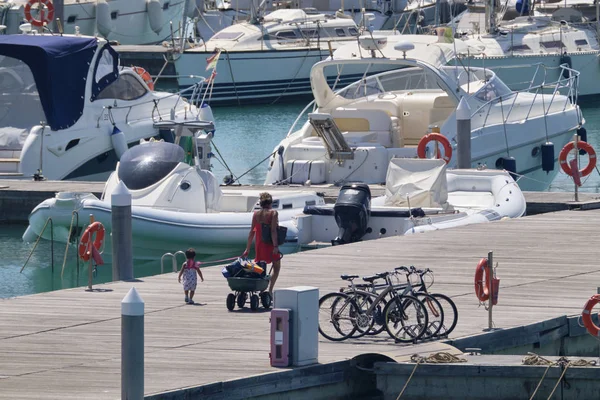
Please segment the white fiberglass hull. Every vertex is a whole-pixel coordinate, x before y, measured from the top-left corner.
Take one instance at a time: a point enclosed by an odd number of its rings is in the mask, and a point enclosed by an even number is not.
[[[252,212],[191,213],[161,210],[144,207],[132,206],[133,257],[137,260],[160,260],[161,256],[168,252],[172,253],[194,247],[200,261],[206,261],[241,255],[245,247],[252,219]],[[52,198],[43,202],[34,209],[29,218],[29,227],[24,240],[30,240],[39,235],[47,219],[52,217],[55,241],[66,243],[73,216],[73,201],[62,201]],[[105,259],[110,260],[112,223],[111,208],[109,203],[99,200],[88,194],[86,198],[81,200],[78,207],[79,231],[83,230],[88,224],[88,216],[93,214],[95,220],[101,222],[106,230]],[[288,227],[288,240],[280,248],[284,253],[297,250],[296,231],[290,221],[291,217],[300,213],[300,209],[279,210],[280,224]],[[49,239],[51,234],[47,228],[42,238]],[[72,224],[77,225],[76,219]]]

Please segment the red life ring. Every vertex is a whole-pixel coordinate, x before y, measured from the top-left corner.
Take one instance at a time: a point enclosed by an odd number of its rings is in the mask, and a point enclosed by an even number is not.
[[[593,171],[596,166],[597,159],[596,158],[596,154],[594,149],[591,145],[586,142],[582,141],[578,141],[577,144],[578,149],[582,149],[588,153],[589,159],[588,165],[584,169],[580,170],[580,174],[583,178],[588,175]],[[568,176],[573,176],[573,172],[567,161],[567,157],[569,153],[575,148],[575,144],[572,140],[564,146],[559,155],[559,162],[562,169]]]
[[[438,151],[437,159],[441,158],[448,164],[452,156],[452,148],[449,141],[445,136],[440,133],[429,133],[421,138],[418,144],[417,150],[417,154],[419,158],[426,158],[426,147],[429,142],[434,141],[439,142],[443,145],[444,149],[444,154],[442,158]]]
[[[78,251],[80,258],[84,261],[89,261],[91,256],[92,251],[91,246],[95,246],[95,249],[99,251],[102,246],[104,240],[105,234],[105,228],[100,222],[96,221],[89,225],[84,232],[81,238]],[[92,243],[92,236],[95,232],[95,238]]]
[[[24,11],[25,19],[33,25],[33,26],[42,27],[46,24],[52,21],[54,17],[54,6],[51,0],[29,0],[25,6]],[[33,18],[31,14],[31,10],[32,6],[37,3],[38,5],[39,19]],[[46,12],[42,5],[47,9],[47,14]]]
[[[133,70],[139,75],[146,84],[150,90],[154,90],[154,85],[153,80],[151,76],[145,69],[141,67],[133,66]]]
[[[593,307],[600,302],[600,294],[592,296],[587,302],[582,313],[582,321],[589,334],[598,337],[600,333],[600,327],[594,324],[591,314]]]
[[[478,299],[483,302],[489,300],[489,293],[488,262],[487,258],[482,258],[479,262],[476,268],[474,283],[475,283],[475,293]]]

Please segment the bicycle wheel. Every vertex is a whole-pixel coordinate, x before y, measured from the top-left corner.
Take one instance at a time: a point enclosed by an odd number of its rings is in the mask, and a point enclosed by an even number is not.
[[[444,311],[444,319],[442,328],[438,332],[435,336],[448,336],[455,328],[457,324],[458,318],[458,313],[457,308],[455,304],[452,299],[445,295],[436,293],[430,294],[439,301]]]
[[[374,319],[374,315],[367,312],[373,303],[373,299],[369,296],[361,293],[350,292],[348,295],[353,299],[358,307],[355,315],[351,314],[351,318],[355,321],[356,331],[352,335],[353,338],[359,338],[367,334],[370,334],[375,322]]]
[[[433,338],[437,336],[443,326],[445,314],[442,306],[440,302],[433,296],[429,294],[425,293],[414,293],[414,296],[425,305],[428,315],[428,325],[426,330],[422,338]]]
[[[412,296],[401,295],[394,298],[388,302],[383,312],[384,316],[385,326],[388,334],[398,342],[407,343],[415,342],[422,337],[426,330],[428,325],[428,316],[426,307],[416,298]]]
[[[319,332],[326,338],[333,341],[341,341],[350,337],[356,330],[356,325],[353,319],[359,312],[359,308],[354,301],[348,296],[344,294],[335,292],[324,295],[319,301]]]

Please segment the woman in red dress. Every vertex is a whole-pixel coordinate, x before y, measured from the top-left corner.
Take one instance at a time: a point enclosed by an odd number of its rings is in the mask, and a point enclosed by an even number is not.
[[[273,288],[278,277],[281,265],[280,259],[281,259],[277,241],[278,215],[277,211],[272,210],[272,196],[266,192],[260,194],[260,198],[259,202],[261,209],[254,212],[250,231],[248,237],[248,243],[242,257],[247,256],[254,240],[256,253],[255,262],[263,261],[268,264],[272,263],[272,272],[270,280],[269,293],[273,296]],[[270,225],[271,233],[273,244],[265,243],[262,239],[262,224]]]

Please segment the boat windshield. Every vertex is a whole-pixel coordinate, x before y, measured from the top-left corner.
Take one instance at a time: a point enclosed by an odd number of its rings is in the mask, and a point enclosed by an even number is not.
[[[184,151],[182,147],[171,143],[163,142],[148,142],[133,147],[123,154],[120,161],[118,169],[118,177],[130,190],[139,190],[150,186],[158,182],[168,175],[178,164],[184,160]]]
[[[505,97],[513,93],[496,75],[494,72],[488,69],[477,68],[469,69],[453,67],[443,67],[442,72],[458,87],[466,94],[482,102],[487,102],[500,97]]]
[[[0,56],[0,149],[7,150],[20,150],[31,128],[46,120],[32,72],[26,64],[20,60],[10,57]]]

